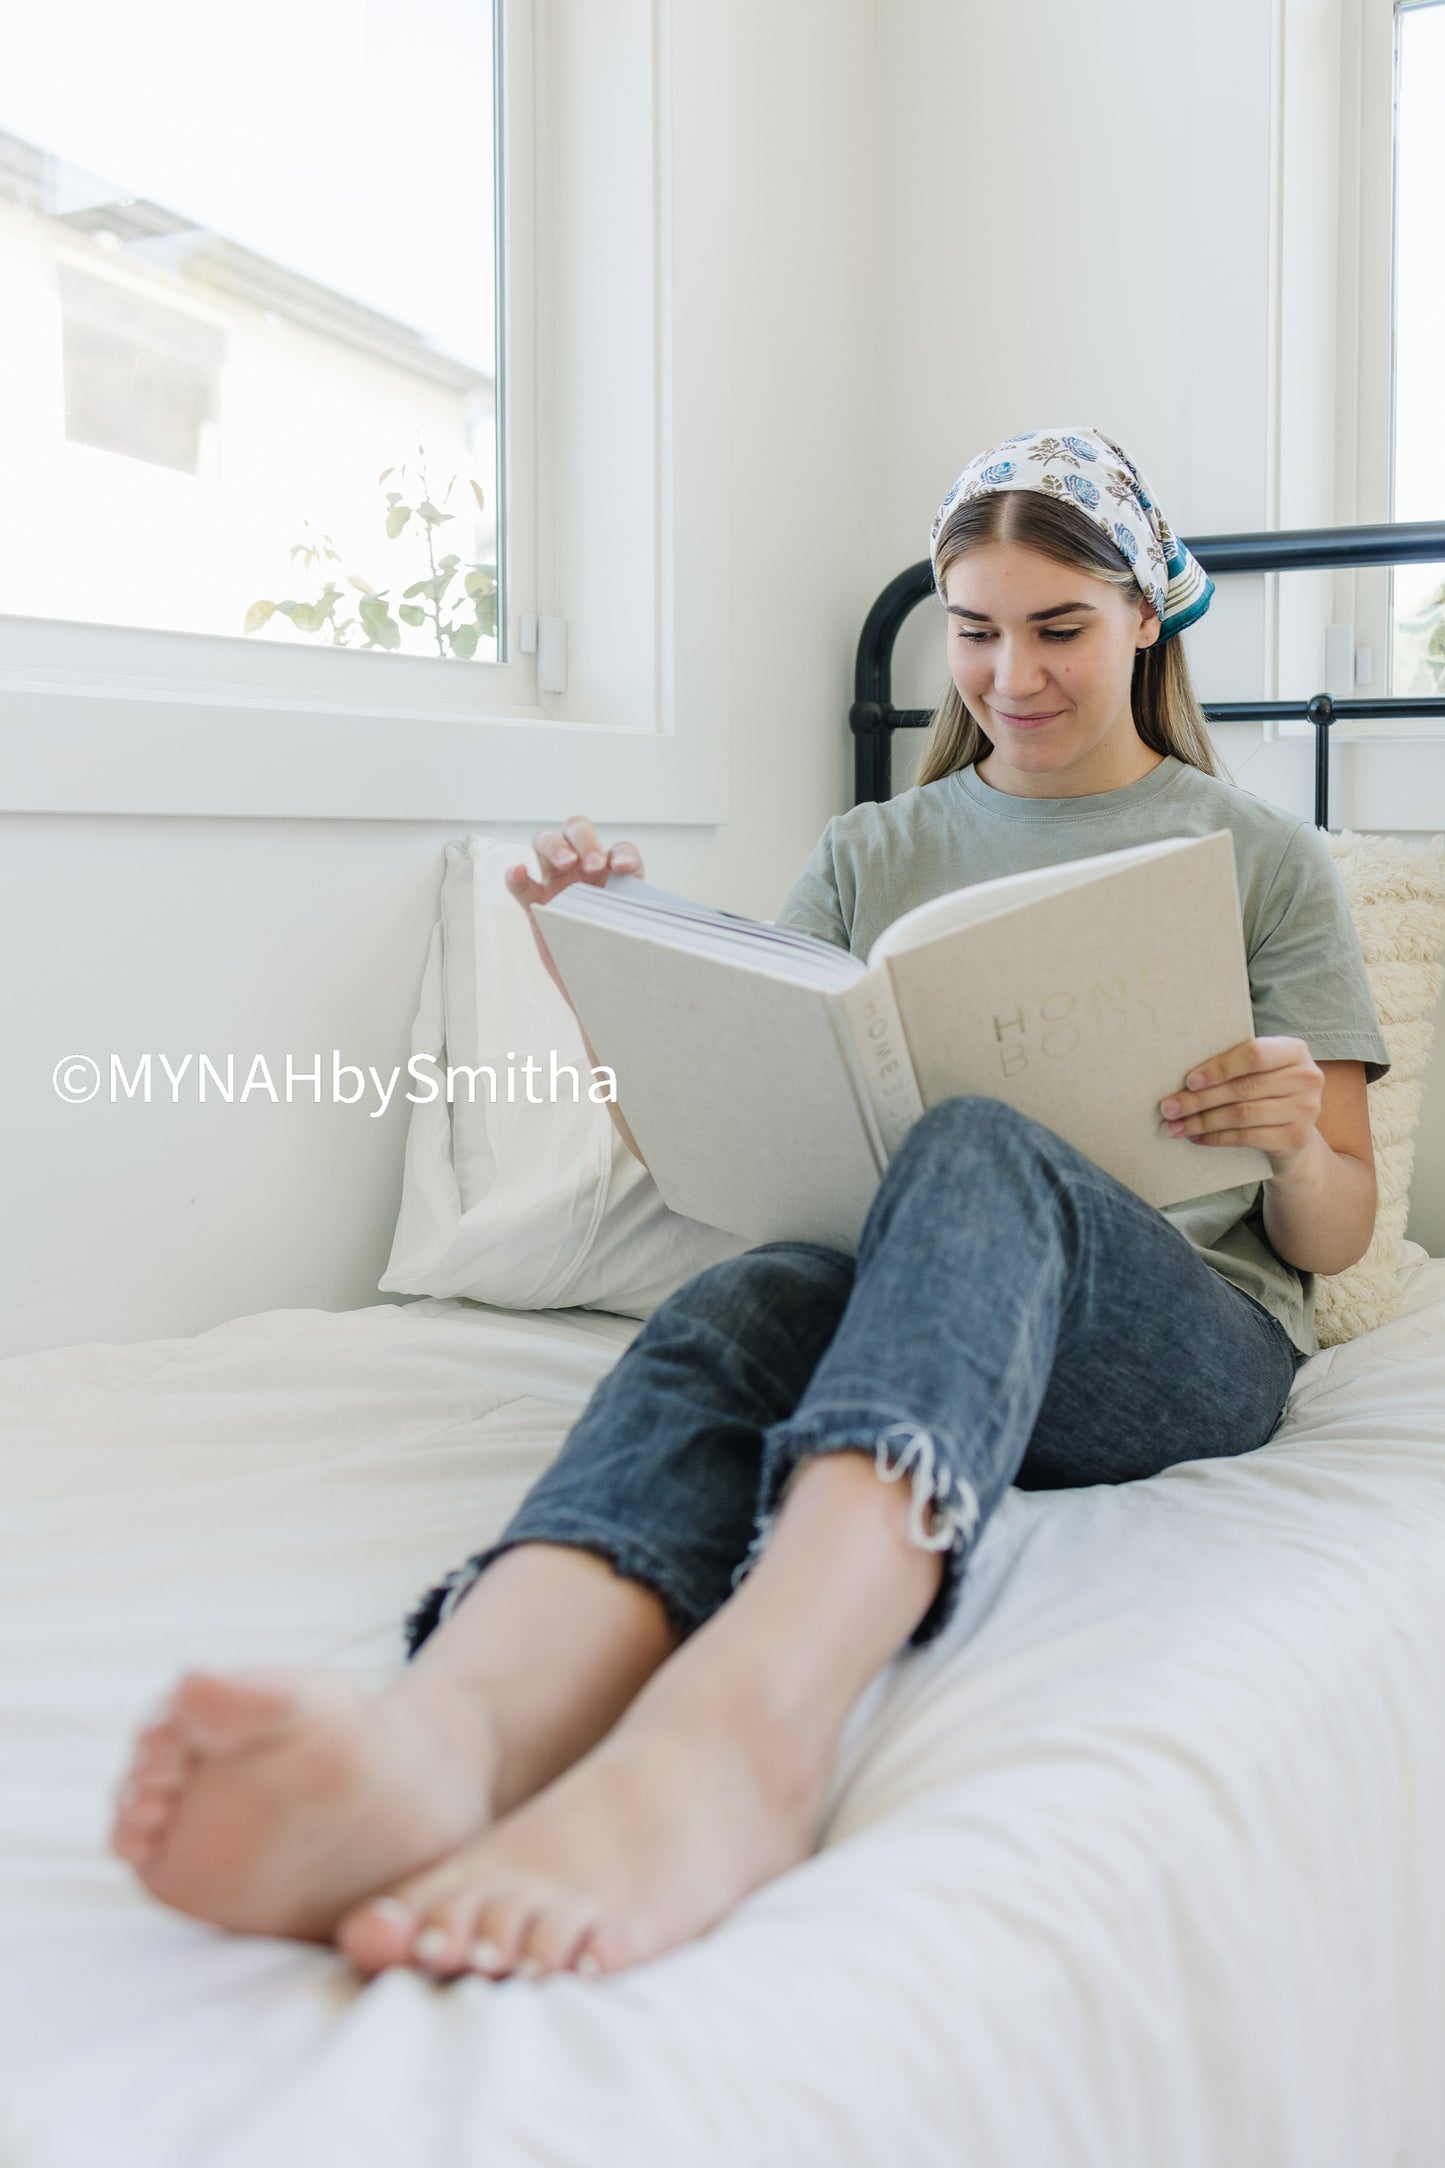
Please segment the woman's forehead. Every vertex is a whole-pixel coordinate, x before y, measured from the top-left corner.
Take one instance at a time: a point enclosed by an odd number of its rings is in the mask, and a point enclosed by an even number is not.
[[[1084,599],[1097,608],[1114,592],[1112,584],[1083,569],[1066,565],[1018,543],[990,542],[966,553],[949,564],[943,579],[944,599],[949,604],[967,603],[994,616],[1005,614],[1026,617],[1030,612],[1074,599]]]

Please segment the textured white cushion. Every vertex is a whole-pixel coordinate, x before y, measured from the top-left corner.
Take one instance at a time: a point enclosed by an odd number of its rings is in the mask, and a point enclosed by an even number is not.
[[[1385,1323],[1396,1311],[1406,1253],[1404,1234],[1409,1208],[1409,1188],[1435,1012],[1445,974],[1445,838],[1435,837],[1421,847],[1388,837],[1345,832],[1327,837],[1359,933],[1383,1033],[1392,1063],[1390,1073],[1367,1089],[1370,1121],[1377,1166],[1379,1203],[1374,1237],[1364,1259],[1341,1274],[1319,1277],[1316,1287],[1316,1326],[1322,1346],[1332,1346]]]
[[[489,1066],[498,1079],[495,1101],[483,1076],[473,1100],[459,1078],[449,1110],[444,1095],[426,1103],[418,1081],[408,1134],[401,1208],[381,1292],[471,1299],[513,1309],[594,1307],[642,1318],[693,1273],[748,1246],[739,1238],[669,1211],[646,1171],[620,1140],[605,1103],[588,1097],[591,1074],[577,1021],[540,961],[525,913],[505,887],[505,873],[517,851],[474,835],[447,846],[440,921],[434,929],[411,1046],[412,1056],[430,1056],[440,1085],[448,1068]],[[538,1063],[540,1105],[527,1102],[522,1065],[529,1055]],[[548,1095],[554,1052],[560,1087],[555,1101]],[[577,1101],[564,1071],[569,1065],[579,1076]],[[506,1099],[508,1064],[514,1075],[514,1098]]]

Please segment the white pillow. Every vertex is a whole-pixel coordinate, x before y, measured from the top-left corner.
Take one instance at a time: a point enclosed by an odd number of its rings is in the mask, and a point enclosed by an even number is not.
[[[470,1299],[507,1308],[595,1307],[642,1318],[694,1273],[749,1246],[741,1238],[669,1211],[649,1175],[620,1139],[604,1102],[590,1097],[591,1072],[576,1019],[541,962],[525,912],[505,887],[504,874],[518,852],[474,835],[447,846],[440,919],[432,934],[410,1055],[431,1057],[408,1086],[416,1096],[408,1131],[402,1200],[388,1266],[378,1286],[382,1292]],[[457,1070],[487,1066],[496,1079],[480,1076],[472,1099],[465,1075],[455,1079],[450,1109],[444,1092],[447,1066]],[[539,1066],[533,1085],[541,1104],[528,1102],[523,1066],[529,1055]],[[426,1077],[437,1080],[438,1096],[426,1101]],[[555,1055],[557,1097],[549,1095]],[[577,1073],[576,1100],[567,1070]]]
[[[1417,1131],[1445,959],[1445,839],[1436,836],[1424,845],[1406,844],[1393,837],[1345,832],[1326,836],[1357,928],[1392,1068],[1386,1076],[1368,1087],[1368,1104],[1378,1183],[1378,1208],[1373,1238],[1364,1258],[1344,1272],[1316,1279],[1315,1325],[1322,1346],[1336,1345],[1385,1323],[1396,1313],[1404,1270],[1418,1250],[1404,1242]]]

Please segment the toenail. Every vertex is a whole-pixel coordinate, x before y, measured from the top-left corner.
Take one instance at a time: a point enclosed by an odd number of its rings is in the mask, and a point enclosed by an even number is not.
[[[474,1969],[489,1973],[501,1965],[502,1958],[501,1950],[495,1943],[485,1940],[480,1940],[472,1946],[469,1962]]]
[[[584,1951],[576,1958],[574,1968],[577,1973],[590,1978],[597,1978],[601,1976],[602,1968],[596,1956],[591,1951]]]
[[[532,1956],[523,1956],[517,1963],[514,1969],[517,1975],[530,1980],[540,1977],[542,1970],[541,1962]]]
[[[451,1952],[451,1938],[447,1931],[439,1927],[430,1927],[417,1936],[414,1946],[414,1954],[425,1963],[438,1963],[446,1960]]]
[[[367,1908],[373,1915],[387,1924],[401,1925],[409,1923],[414,1919],[412,1908],[399,1899],[387,1896],[372,1899]]]

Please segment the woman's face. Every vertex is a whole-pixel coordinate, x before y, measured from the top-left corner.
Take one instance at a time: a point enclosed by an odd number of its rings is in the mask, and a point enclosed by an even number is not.
[[[1129,694],[1136,652],[1158,640],[1160,618],[1143,596],[1057,562],[1020,544],[1001,542],[979,546],[951,564],[944,579],[950,671],[961,698],[996,750],[978,765],[985,779],[1007,789],[1047,793],[1051,778],[1074,794],[1114,787],[1145,752],[1134,726]]]

